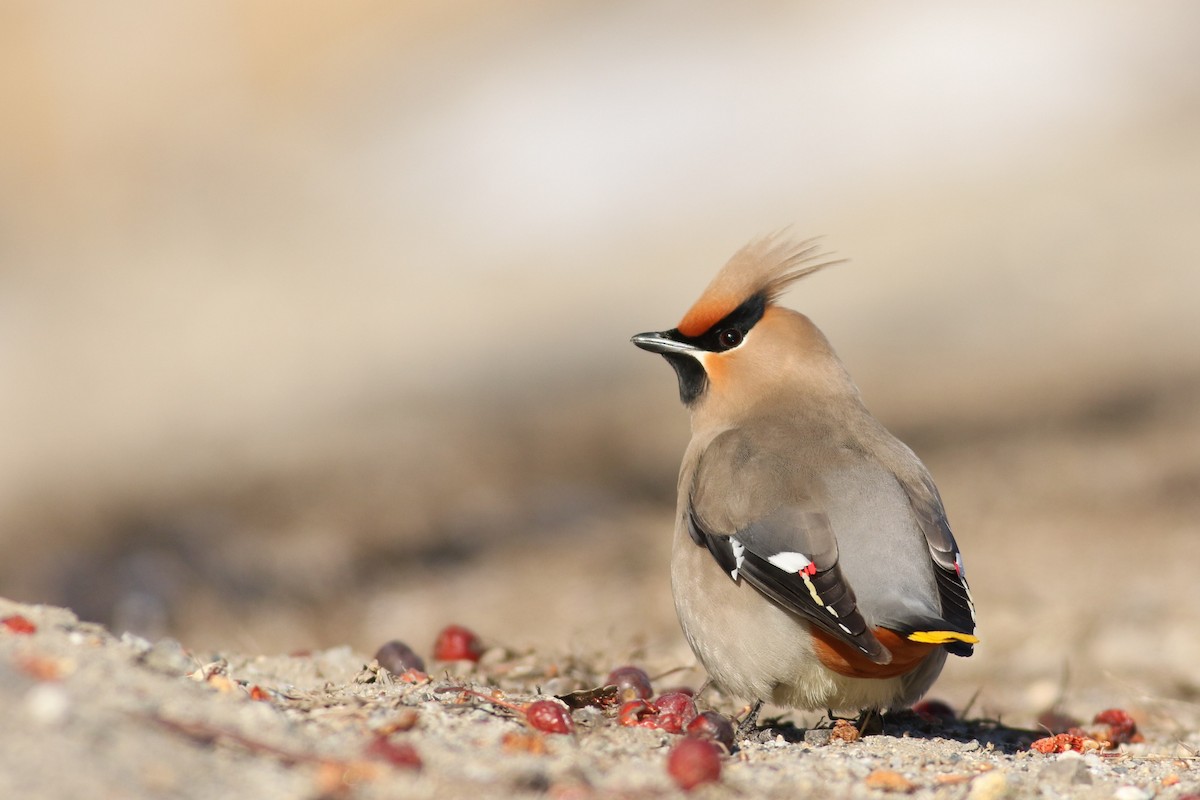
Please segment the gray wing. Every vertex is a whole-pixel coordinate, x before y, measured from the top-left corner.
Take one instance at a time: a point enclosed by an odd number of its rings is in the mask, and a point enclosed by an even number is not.
[[[926,473],[917,485],[904,486],[925,537],[933,565],[943,615],[950,630],[973,635],[976,625],[975,608],[967,581],[962,557],[949,525],[938,491]],[[953,654],[966,657],[973,653],[973,644],[961,641],[947,642],[944,647]]]
[[[729,431],[716,438],[701,457],[690,485],[686,523],[693,542],[707,548],[719,565],[734,580],[743,580],[781,607],[803,617],[835,637],[857,648],[874,663],[888,664],[892,654],[879,642],[858,608],[855,595],[840,566],[836,536],[821,505],[820,492],[793,469],[789,459],[779,459],[770,447],[760,448],[735,431]]]

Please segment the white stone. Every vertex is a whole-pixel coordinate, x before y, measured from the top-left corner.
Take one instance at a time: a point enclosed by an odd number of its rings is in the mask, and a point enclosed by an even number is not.
[[[25,709],[29,716],[35,723],[46,726],[58,726],[66,720],[70,707],[70,699],[65,689],[60,685],[53,683],[39,683],[30,689],[25,695]]]
[[[1151,800],[1153,794],[1136,786],[1126,785],[1118,788],[1113,795],[1114,800]]]

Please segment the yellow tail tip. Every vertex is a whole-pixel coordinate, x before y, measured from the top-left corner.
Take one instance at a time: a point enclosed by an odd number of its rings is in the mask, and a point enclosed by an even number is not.
[[[973,644],[980,642],[977,636],[953,631],[917,631],[907,635],[906,639],[917,642],[931,644],[945,644],[956,641]]]

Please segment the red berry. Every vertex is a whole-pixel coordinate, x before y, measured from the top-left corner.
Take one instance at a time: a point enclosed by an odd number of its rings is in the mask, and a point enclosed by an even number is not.
[[[912,706],[912,711],[921,717],[930,721],[937,720],[945,722],[953,721],[956,717],[954,710],[947,704],[942,701],[934,699],[928,699],[918,702]]]
[[[411,669],[415,669],[422,672],[426,669],[423,659],[417,654],[404,642],[397,640],[392,640],[381,646],[374,656],[379,665],[395,675],[401,675]]]
[[[1136,723],[1128,713],[1120,709],[1108,709],[1097,714],[1092,722],[1109,726],[1110,732],[1109,738],[1113,745],[1131,742],[1137,733]]]
[[[681,692],[670,692],[662,695],[654,701],[653,705],[658,707],[658,712],[654,718],[657,727],[671,733],[682,733],[683,729],[697,716],[697,710],[694,702],[690,696]]]
[[[667,758],[667,770],[676,784],[686,791],[699,785],[719,780],[721,769],[721,749],[714,743],[703,739],[684,738],[672,747]]]
[[[482,655],[483,651],[482,643],[474,632],[462,626],[456,625],[449,625],[439,633],[434,645],[434,658],[441,661],[466,660],[477,662]]]
[[[17,634],[32,634],[36,632],[37,628],[35,624],[22,615],[13,615],[0,619],[0,625],[3,625],[9,632]]]
[[[647,700],[637,699],[623,703],[618,713],[618,723],[623,726],[637,726],[642,724],[644,719],[657,713],[657,708],[651,705]]]
[[[574,732],[574,723],[569,711],[562,705],[552,700],[539,700],[531,703],[525,710],[525,716],[530,725],[536,729],[548,733],[568,734]]]
[[[649,699],[653,693],[650,678],[645,671],[635,666],[625,666],[612,670],[605,681],[605,685],[617,685],[619,698],[624,701],[639,699]]]
[[[394,743],[384,736],[380,736],[375,738],[365,750],[365,754],[370,758],[387,762],[395,766],[419,769],[422,765],[422,760],[413,746],[407,743]]]
[[[724,747],[727,752],[732,752],[735,733],[734,726],[729,718],[717,712],[709,710],[698,714],[685,728],[687,737],[702,739],[715,742]]]

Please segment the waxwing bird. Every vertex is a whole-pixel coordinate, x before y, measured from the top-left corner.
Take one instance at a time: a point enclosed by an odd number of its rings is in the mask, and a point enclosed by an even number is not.
[[[822,333],[805,315],[777,305],[778,296],[793,282],[827,265],[811,242],[796,244],[771,237],[747,245],[725,265],[675,329],[634,335],[633,344],[665,357],[677,374],[681,399],[690,411],[692,435],[681,466],[671,570],[674,601],[685,637],[713,680],[736,697],[801,709],[884,710],[911,705],[932,685],[949,653],[969,657],[976,642],[974,609],[960,554],[934,483],[920,460],[868,412],[854,383]]]

